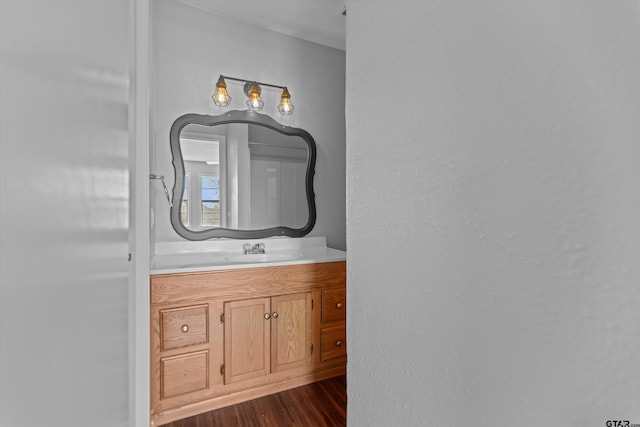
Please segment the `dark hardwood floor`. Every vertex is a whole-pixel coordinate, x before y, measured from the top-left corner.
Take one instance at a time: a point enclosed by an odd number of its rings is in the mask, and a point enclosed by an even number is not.
[[[291,427],[346,427],[347,394],[346,387],[346,376],[340,376],[235,405],[174,422],[165,425],[165,427]]]

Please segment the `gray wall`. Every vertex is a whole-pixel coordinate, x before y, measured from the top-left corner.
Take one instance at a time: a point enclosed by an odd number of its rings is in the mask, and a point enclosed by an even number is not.
[[[353,0],[348,2],[347,45],[347,153],[348,246],[349,426],[604,426],[607,420],[620,419],[640,423],[640,321],[640,258],[640,79],[640,10],[636,1],[600,2],[513,1],[439,2]]]
[[[326,235],[329,246],[345,250],[346,237],[345,224],[345,123],[344,112],[345,52],[269,31],[234,22],[190,7],[172,0],[159,0],[152,3],[152,101],[151,172],[168,176],[168,186],[173,186],[173,171],[169,146],[169,129],[175,119],[185,113],[195,113],[217,115],[232,109],[246,109],[241,83],[227,81],[233,102],[229,108],[216,107],[211,100],[217,78],[221,74],[288,86],[295,109],[293,116],[283,118],[276,109],[280,94],[280,90],[264,88],[262,93],[265,104],[263,113],[268,114],[284,124],[305,129],[314,137],[318,150],[314,184],[318,214],[316,224],[310,235]],[[169,208],[158,182],[152,185],[152,207],[155,211],[155,228],[152,233],[156,242],[177,241],[183,240],[171,227],[169,219]]]
[[[128,344],[128,159],[129,43],[129,3],[125,0],[54,1],[46,0],[1,0],[0,5],[0,417],[0,427],[67,426],[127,426],[129,417]]]

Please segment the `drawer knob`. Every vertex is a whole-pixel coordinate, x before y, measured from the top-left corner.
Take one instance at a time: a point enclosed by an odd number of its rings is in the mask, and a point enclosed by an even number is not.
[[[341,347],[343,344],[343,342],[339,340],[337,342],[336,340],[335,346],[337,347]]]
[[[265,313],[264,315],[264,319],[267,320],[269,320],[271,317],[270,313]]]
[[[272,317],[273,318],[278,318],[279,316],[280,315],[276,312],[273,312]]]
[[[344,305],[340,302],[339,302],[336,304],[336,308],[341,309],[343,306]]]
[[[184,324],[183,326],[182,324],[181,330],[184,334],[185,333],[189,331],[189,326],[186,324]]]

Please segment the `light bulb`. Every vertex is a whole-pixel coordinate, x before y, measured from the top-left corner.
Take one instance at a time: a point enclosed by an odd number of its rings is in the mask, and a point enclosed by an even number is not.
[[[225,107],[229,105],[231,101],[231,97],[228,95],[226,82],[224,80],[223,76],[220,76],[216,85],[216,92],[212,95],[212,99],[216,105],[221,107]]]
[[[283,115],[289,115],[293,113],[294,107],[291,102],[290,97],[291,97],[289,92],[286,86],[283,90],[281,97],[281,101],[279,105],[278,106],[278,111]]]
[[[249,97],[246,103],[250,110],[257,111],[261,111],[263,107],[264,103],[260,97],[261,91],[260,86],[254,82],[250,84],[247,92]]]

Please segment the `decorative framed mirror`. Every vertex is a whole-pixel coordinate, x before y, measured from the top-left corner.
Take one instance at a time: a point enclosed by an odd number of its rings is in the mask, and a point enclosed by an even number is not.
[[[170,131],[170,143],[175,177],[173,191],[173,203],[170,214],[171,224],[178,234],[188,240],[204,240],[212,238],[254,239],[275,236],[301,237],[309,233],[315,225],[316,213],[313,179],[315,173],[316,147],[314,139],[307,131],[280,124],[269,116],[254,112],[236,110],[217,116],[186,114],[175,120]]]

